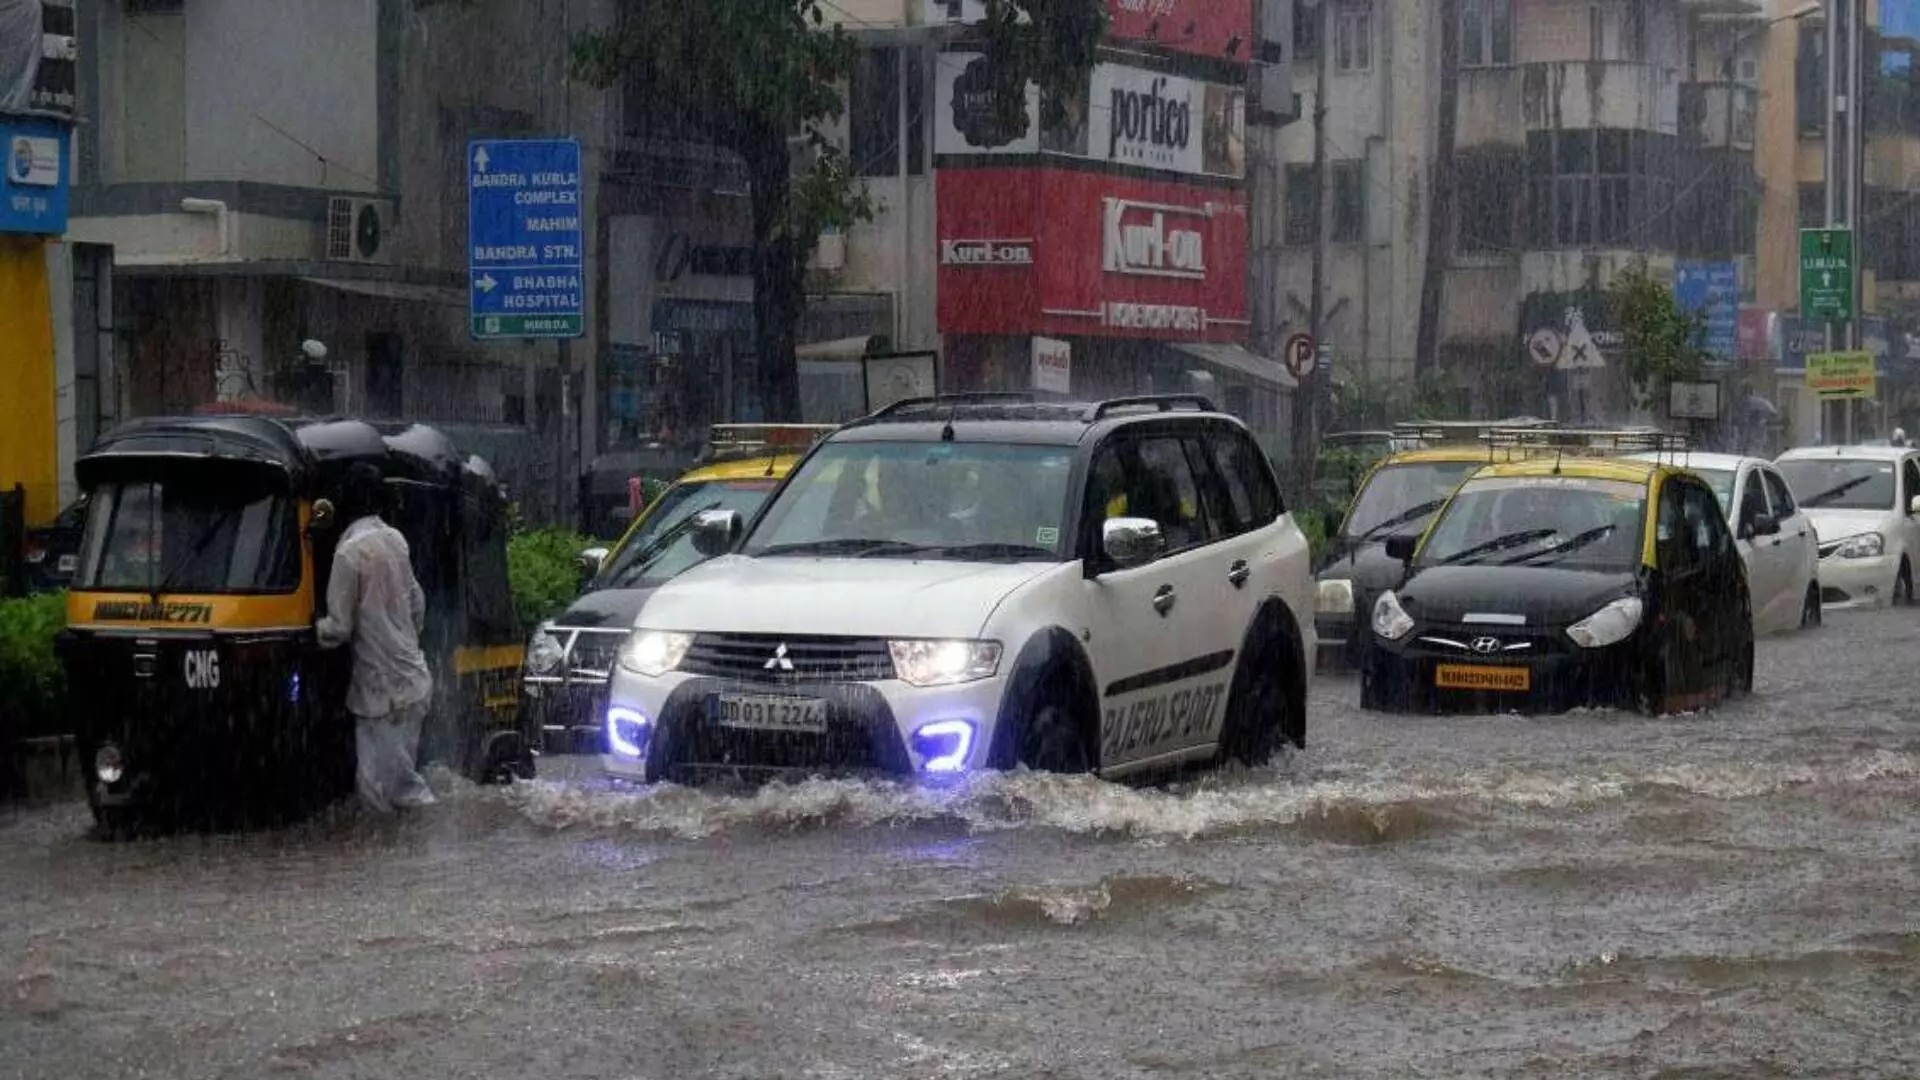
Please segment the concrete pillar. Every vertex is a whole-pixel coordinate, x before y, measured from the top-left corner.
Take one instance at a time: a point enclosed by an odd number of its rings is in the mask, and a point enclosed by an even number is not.
[[[0,412],[0,489],[24,484],[27,496],[26,515],[29,525],[50,521],[58,512],[58,472],[56,442],[54,341],[45,244],[40,238],[0,235],[0,314]]]

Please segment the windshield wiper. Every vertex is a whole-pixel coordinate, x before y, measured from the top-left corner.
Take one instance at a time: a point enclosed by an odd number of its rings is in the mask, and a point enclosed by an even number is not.
[[[1835,498],[1875,478],[1873,475],[1852,478],[1824,491],[1800,500],[1801,506],[1814,506],[1819,505],[1830,499]]]
[[[772,545],[753,554],[760,557],[791,555],[809,555],[863,557],[875,555],[889,555],[912,554],[925,550],[924,546],[900,541],[870,538],[837,538]]]
[[[1562,541],[1537,551],[1527,553],[1506,561],[1501,565],[1514,565],[1545,556],[1563,556],[1593,543],[1615,531],[1617,526],[1612,523],[1587,530],[1569,537]]]
[[[1471,558],[1553,535],[1555,530],[1548,528],[1536,528],[1505,534],[1464,549],[1436,562],[1435,565],[1449,565],[1465,561]]]
[[[194,542],[187,551],[162,577],[151,593],[154,603],[158,605],[160,596],[170,590],[179,575],[198,558],[238,512],[239,508],[229,508],[216,517],[207,528]]]
[[[1371,527],[1350,542],[1356,544],[1365,543],[1374,539],[1383,532],[1431,514],[1436,511],[1446,503],[1447,498],[1443,497],[1417,505]]]
[[[990,561],[1001,560],[1024,561],[1032,560],[1057,561],[1057,554],[1051,549],[1035,545],[1000,542],[978,542],[974,543],[926,547],[925,551],[964,561]]]

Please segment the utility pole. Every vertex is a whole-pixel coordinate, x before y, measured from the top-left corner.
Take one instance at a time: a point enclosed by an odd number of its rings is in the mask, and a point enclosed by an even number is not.
[[[1826,29],[1828,115],[1826,127],[1825,214],[1827,227],[1852,230],[1854,247],[1852,301],[1844,331],[1829,322],[1825,332],[1827,351],[1862,348],[1860,273],[1862,239],[1859,235],[1863,156],[1862,57],[1864,50],[1864,6],[1861,0],[1827,0]],[[1854,404],[1851,398],[1824,403],[1823,425],[1828,442],[1843,444],[1854,441]]]
[[[1449,266],[1454,233],[1455,187],[1455,162],[1460,72],[1460,0],[1439,0],[1438,15],[1440,22],[1440,65],[1436,138],[1430,171],[1431,180],[1428,204],[1428,234],[1417,327],[1414,364],[1415,378],[1438,368],[1438,339],[1446,271]]]
[[[1314,190],[1314,232],[1311,252],[1308,330],[1318,347],[1326,347],[1323,323],[1325,262],[1329,216],[1325,129],[1326,125],[1329,55],[1332,49],[1332,0],[1316,0],[1318,29],[1313,110],[1313,140],[1312,183]],[[1317,460],[1319,403],[1323,381],[1329,374],[1321,371],[1317,359],[1313,368],[1300,381],[1294,395],[1292,447],[1295,464],[1303,479],[1303,493],[1311,492]]]

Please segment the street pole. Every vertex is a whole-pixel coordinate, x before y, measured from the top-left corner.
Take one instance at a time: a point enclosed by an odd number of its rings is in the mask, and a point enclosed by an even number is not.
[[[1318,34],[1313,111],[1313,144],[1312,183],[1315,193],[1314,236],[1311,250],[1308,331],[1317,346],[1325,346],[1322,327],[1326,245],[1329,217],[1325,128],[1327,113],[1328,69],[1332,47],[1331,0],[1318,0]],[[1312,492],[1319,439],[1317,429],[1321,381],[1328,374],[1322,372],[1317,359],[1295,389],[1293,442],[1296,467],[1304,481],[1303,493]]]
[[[1850,306],[1843,332],[1829,322],[1825,329],[1826,351],[1862,348],[1860,258],[1863,246],[1859,232],[1863,158],[1861,94],[1863,87],[1861,66],[1864,38],[1861,0],[1829,0],[1826,16],[1827,86],[1828,108],[1825,153],[1825,215],[1828,228],[1847,228],[1853,235],[1853,277]],[[1823,425],[1829,442],[1848,443],[1854,440],[1854,410],[1851,398],[1823,404]]]

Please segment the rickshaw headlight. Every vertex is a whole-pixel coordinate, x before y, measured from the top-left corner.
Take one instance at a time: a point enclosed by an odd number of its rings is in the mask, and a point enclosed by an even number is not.
[[[531,637],[527,647],[525,662],[528,672],[537,675],[549,675],[557,669],[565,658],[565,649],[544,625]]]
[[[619,662],[622,667],[646,677],[658,677],[676,669],[692,645],[694,639],[692,634],[642,630],[634,633],[619,653]]]

